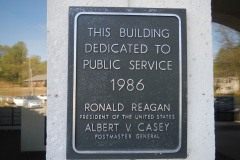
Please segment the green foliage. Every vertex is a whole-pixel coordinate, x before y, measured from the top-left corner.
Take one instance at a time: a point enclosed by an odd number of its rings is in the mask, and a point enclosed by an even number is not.
[[[26,63],[23,64],[22,77],[23,81],[24,80],[29,78],[29,72],[31,71],[32,76],[40,75],[41,74],[46,74],[47,72],[47,62],[45,61],[42,62],[40,56],[33,56],[29,58],[27,58]]]
[[[232,48],[224,49],[222,48],[217,55],[214,61],[214,76],[217,77],[221,77],[236,76],[240,77],[240,45],[237,46]]]
[[[5,54],[9,52],[10,47],[9,47],[5,45],[0,45],[0,52],[3,54]],[[0,56],[1,56],[1,55],[0,54]]]
[[[10,81],[16,82],[19,78],[21,74],[21,67],[23,63],[26,59],[27,54],[27,50],[26,46],[24,42],[18,42],[18,43],[13,46],[14,47],[9,48],[7,53],[4,54],[1,58],[1,69],[3,73],[2,76],[3,79]]]
[[[41,57],[37,56],[32,56],[30,60],[31,62],[31,66],[33,74],[33,75],[46,74],[47,68],[47,62],[45,61],[46,62],[41,62]]]
[[[5,46],[1,46],[0,44],[0,50],[2,54],[0,58],[0,80],[5,81],[22,84],[23,80],[28,79],[30,71],[31,70],[33,76],[40,74],[46,74],[46,62],[41,62],[41,57],[37,56],[33,56],[29,58],[27,57],[28,51],[25,43],[23,42],[19,42],[17,43],[11,47]]]

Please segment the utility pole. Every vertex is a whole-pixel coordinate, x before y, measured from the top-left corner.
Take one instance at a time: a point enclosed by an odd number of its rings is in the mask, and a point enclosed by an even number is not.
[[[29,89],[30,95],[33,95],[32,84],[32,71],[31,66],[30,55],[29,58],[29,66],[28,64],[29,72]]]

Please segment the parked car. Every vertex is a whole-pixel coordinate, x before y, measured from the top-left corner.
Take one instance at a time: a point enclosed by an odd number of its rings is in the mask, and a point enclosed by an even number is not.
[[[234,121],[235,119],[235,115],[238,111],[239,113],[239,108],[237,106],[235,102],[235,100],[234,96],[216,96],[214,99],[214,103],[215,117],[215,121]]]
[[[47,100],[47,95],[46,94],[44,95],[38,95],[37,97],[43,101],[44,104]]]
[[[41,99],[40,99],[36,96],[25,96],[24,99],[23,106],[27,108],[38,108],[41,107],[39,108],[43,107],[43,103]]]
[[[18,97],[14,97],[13,100],[13,101],[16,105],[17,106],[23,106],[24,98],[23,96],[16,96]]]

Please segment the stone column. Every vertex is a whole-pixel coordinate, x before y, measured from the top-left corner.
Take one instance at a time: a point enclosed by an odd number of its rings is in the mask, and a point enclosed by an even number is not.
[[[47,160],[66,160],[66,154],[67,108],[67,97],[68,47],[68,12],[69,6],[85,6],[118,7],[166,8],[185,8],[187,12],[187,47],[188,59],[187,63],[188,69],[188,134],[188,155],[187,159],[192,160],[215,160],[214,123],[213,92],[213,68],[211,18],[211,0],[166,0],[123,0],[119,1],[103,0],[87,0],[83,1],[77,0],[47,0],[47,19],[48,41],[48,80],[47,84],[48,88],[47,126]]]

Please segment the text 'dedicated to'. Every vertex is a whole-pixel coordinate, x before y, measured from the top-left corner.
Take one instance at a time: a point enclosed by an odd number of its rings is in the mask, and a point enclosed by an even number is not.
[[[187,81],[186,22],[186,14],[184,9],[105,8],[83,7],[69,7],[69,43],[68,76],[68,115],[67,130],[67,159],[100,158],[185,158],[187,154]]]

